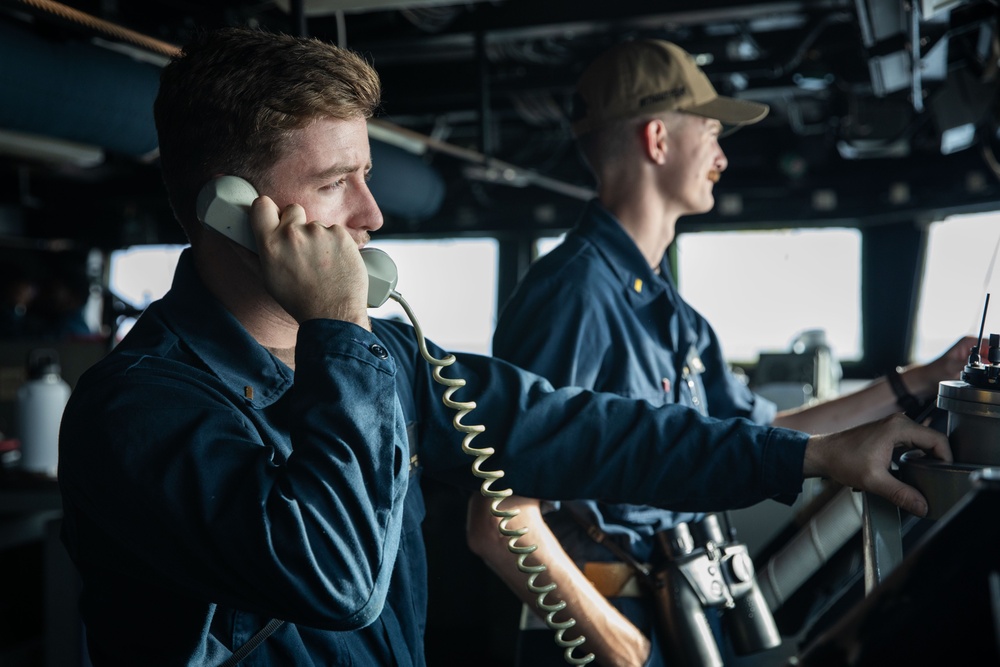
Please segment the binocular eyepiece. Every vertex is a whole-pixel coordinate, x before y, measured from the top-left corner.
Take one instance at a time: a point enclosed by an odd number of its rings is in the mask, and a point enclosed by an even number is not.
[[[705,608],[718,608],[723,625],[737,654],[745,655],[780,646],[781,638],[770,610],[756,583],[754,567],[746,545],[724,535],[718,515],[710,514],[694,524],[682,523],[656,534],[657,544],[664,558],[654,573],[654,593],[661,636],[671,664],[721,667],[723,662],[719,648],[705,613]]]

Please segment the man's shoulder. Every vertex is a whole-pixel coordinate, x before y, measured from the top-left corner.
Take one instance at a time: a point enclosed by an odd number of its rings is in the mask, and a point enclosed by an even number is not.
[[[182,360],[177,352],[177,341],[174,339],[157,348],[147,348],[133,345],[119,346],[90,368],[81,376],[77,388],[82,391],[98,393],[106,391],[116,394],[127,394],[134,391],[141,385],[158,384],[171,376],[188,381],[198,374],[198,370],[190,359]]]
[[[614,280],[614,271],[591,242],[569,240],[543,257],[539,259],[530,267],[521,284],[531,288],[541,288],[546,286],[559,289],[595,289],[604,287]]]
[[[111,351],[84,373],[80,380],[80,385],[95,388],[103,383],[124,386],[130,383],[149,382],[154,378],[172,373],[188,377],[195,375],[199,366],[197,358],[183,342],[178,334],[167,326],[154,304],[142,314],[132,329]]]
[[[519,284],[514,294],[501,310],[493,338],[493,354],[510,359],[503,353],[511,345],[522,347],[526,340],[537,339],[538,346],[545,346],[544,341],[556,342],[568,327],[575,329],[586,328],[590,337],[594,337],[609,324],[605,315],[620,299],[617,288],[619,282],[613,272],[594,259],[596,255],[582,249],[565,262],[541,260]]]

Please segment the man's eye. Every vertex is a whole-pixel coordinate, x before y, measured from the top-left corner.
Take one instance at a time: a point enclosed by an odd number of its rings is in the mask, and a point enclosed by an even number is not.
[[[325,190],[329,190],[338,189],[345,183],[345,179],[340,179],[340,180],[333,182],[322,187],[321,189]]]

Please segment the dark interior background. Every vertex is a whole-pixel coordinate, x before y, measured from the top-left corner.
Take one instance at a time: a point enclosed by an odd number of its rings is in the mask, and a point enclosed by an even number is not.
[[[0,130],[81,144],[82,156],[48,155],[0,140],[0,237],[70,241],[106,247],[181,239],[164,201],[156,163],[156,141],[149,105],[155,93],[159,66],[195,29],[246,23],[335,41],[363,53],[379,70],[384,82],[383,132],[373,136],[377,159],[372,185],[387,212],[386,235],[529,233],[570,226],[592,184],[577,157],[567,129],[574,82],[587,61],[611,44],[627,38],[654,37],[673,40],[698,57],[720,92],[769,103],[772,112],[762,124],[724,141],[730,160],[715,212],[689,219],[688,225],[802,225],[849,219],[854,224],[911,219],[957,208],[989,208],[997,198],[997,5],[992,1],[825,0],[806,2],[523,0],[436,2],[332,0],[310,2],[226,0],[74,0],[58,5],[42,0],[0,0]]]
[[[951,213],[996,209],[1000,197],[998,71],[997,1],[989,0],[835,0],[753,2],[716,0],[478,0],[454,1],[368,0],[0,0],[0,270],[20,265],[76,281],[90,251],[153,243],[184,243],[161,186],[151,108],[162,64],[196,29],[245,24],[330,40],[363,53],[383,76],[383,108],[371,132],[375,166],[371,186],[387,218],[380,237],[488,235],[500,238],[500,302],[530,260],[532,238],[571,227],[594,184],[578,160],[569,132],[573,85],[585,65],[604,48],[627,38],[652,37],[674,41],[697,56],[720,93],[769,103],[772,111],[763,122],[723,140],[730,165],[718,187],[715,211],[683,220],[681,230],[845,225],[862,228],[864,359],[844,366],[847,378],[870,378],[906,361],[926,237],[924,223]],[[462,521],[466,499],[446,489],[429,489],[429,543],[432,593],[428,638],[428,664],[488,664],[483,651],[503,665],[513,635],[510,620],[518,608],[477,562],[461,556],[465,538],[453,528]],[[36,629],[43,613],[41,598],[9,596],[0,646]],[[456,612],[449,591],[478,591],[489,604]],[[37,567],[41,558],[32,550],[6,569]]]

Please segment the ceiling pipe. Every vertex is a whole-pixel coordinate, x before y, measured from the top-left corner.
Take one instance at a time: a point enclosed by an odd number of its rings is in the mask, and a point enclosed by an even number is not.
[[[156,155],[158,144],[154,127],[152,105],[158,85],[159,68],[87,43],[52,41],[0,20],[0,61],[19,64],[5,69],[0,79],[0,128],[17,132],[49,137],[99,147],[145,161]]]
[[[489,61],[486,48],[486,34],[481,30],[476,32],[475,39],[476,48],[475,55],[478,69],[479,117],[480,151],[488,158],[493,156],[493,144],[490,91],[490,80]]]
[[[23,5],[54,17],[79,25],[104,36],[129,43],[162,56],[171,57],[180,50],[177,46],[139,33],[51,0],[14,0]]]
[[[477,151],[450,144],[380,119],[370,119],[369,124],[369,135],[374,131],[384,140],[405,148],[415,153],[421,153],[429,150],[456,158],[485,168],[500,175],[495,182],[506,182],[511,185],[522,185],[531,184],[569,197],[586,201],[597,195],[594,190],[548,177],[503,161],[491,158]]]
[[[593,190],[551,178],[493,158],[482,153],[443,142],[383,120],[372,118],[369,122],[369,136],[413,154],[429,150],[454,157],[485,169],[488,180],[495,183],[521,186],[529,184],[576,199],[587,200],[595,195]],[[139,156],[155,154],[156,142],[152,119],[152,103],[158,83],[158,72],[151,76],[147,65],[120,57],[115,63],[134,74],[143,70],[146,76],[136,76],[135,86],[142,92],[135,97],[139,103],[113,122],[105,115],[92,119],[93,124],[102,126],[113,133],[126,129],[125,135],[135,135],[132,142],[123,147],[113,136],[97,142],[81,136],[68,124],[56,137],[93,144]],[[20,4],[40,12],[72,23],[112,39],[122,41],[167,59],[180,53],[180,47],[147,36],[50,0],[15,0]],[[51,132],[51,126],[41,122],[41,117],[26,121],[24,117],[9,126],[0,116],[0,127],[31,132]],[[91,90],[95,96],[105,95],[105,102],[91,106],[99,115],[108,100],[120,101],[124,87],[121,80],[114,80],[113,91]],[[423,182],[431,188],[424,193],[422,212],[427,216],[440,190],[431,178]],[[80,94],[91,85],[101,86],[95,78],[86,84],[63,76],[63,84]],[[74,103],[72,114],[77,120],[77,131],[85,124],[80,117],[81,111],[86,109],[81,100]],[[388,150],[385,154],[402,166],[406,158],[400,154]],[[14,40],[0,39],[0,48],[9,48]],[[147,129],[143,136],[138,128],[129,128],[130,121]],[[84,44],[89,54],[102,51],[96,47]],[[12,94],[26,90],[20,83],[12,88]],[[27,90],[35,89],[42,77],[37,77],[33,85],[28,85]],[[417,160],[423,169],[432,169],[422,160]],[[414,217],[406,211],[398,211],[404,217]],[[16,104],[5,104],[3,108],[13,108]],[[53,63],[56,70],[63,66],[59,63]],[[24,53],[10,55],[12,59]],[[42,51],[53,49],[47,45]],[[12,103],[15,97],[7,97]],[[27,39],[22,35],[20,41]]]

